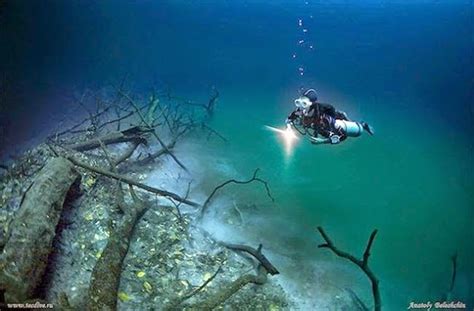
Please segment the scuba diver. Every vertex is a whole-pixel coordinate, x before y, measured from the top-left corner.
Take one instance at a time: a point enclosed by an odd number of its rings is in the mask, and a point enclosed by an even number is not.
[[[317,101],[317,95],[315,89],[308,89],[298,98],[294,101],[296,108],[286,119],[287,128],[295,128],[301,135],[309,134],[312,144],[337,144],[349,137],[359,137],[365,129],[372,136],[375,130],[366,122],[357,122],[349,120],[345,112],[336,110],[332,105],[321,103]]]

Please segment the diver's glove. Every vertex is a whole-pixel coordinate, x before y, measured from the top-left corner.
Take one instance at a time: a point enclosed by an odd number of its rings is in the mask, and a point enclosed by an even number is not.
[[[336,144],[340,143],[340,136],[338,135],[331,135],[330,138],[331,144]]]
[[[322,138],[311,136],[309,136],[309,138],[312,144],[318,145],[322,144],[326,144],[331,143],[330,139],[328,138]]]

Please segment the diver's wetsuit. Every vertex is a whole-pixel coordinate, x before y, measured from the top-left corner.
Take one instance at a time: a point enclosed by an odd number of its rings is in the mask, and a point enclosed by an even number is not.
[[[332,105],[323,103],[313,102],[306,113],[301,109],[297,109],[291,113],[287,120],[293,122],[297,119],[299,119],[301,125],[305,128],[309,128],[313,130],[313,136],[317,137],[318,134],[328,139],[333,134],[339,135],[342,142],[347,137],[343,131],[337,129],[334,125],[336,119],[348,120],[347,116],[342,112],[335,109]]]

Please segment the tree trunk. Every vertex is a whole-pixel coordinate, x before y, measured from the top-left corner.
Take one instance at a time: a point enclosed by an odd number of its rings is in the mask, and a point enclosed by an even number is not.
[[[48,162],[38,175],[31,186],[25,193],[20,206],[10,226],[3,252],[0,256],[0,290],[4,292],[6,302],[22,302],[32,297],[36,288],[41,281],[47,265],[49,255],[51,251],[56,228],[60,218],[66,196],[71,188],[80,178],[72,163],[63,158],[54,158]]]

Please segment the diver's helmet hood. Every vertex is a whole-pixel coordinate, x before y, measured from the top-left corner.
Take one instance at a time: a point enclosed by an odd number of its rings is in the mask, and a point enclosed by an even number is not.
[[[304,91],[302,95],[308,98],[313,103],[317,101],[318,99],[316,91],[313,89],[306,89],[308,90]]]
[[[298,108],[305,109],[305,110],[309,108],[312,104],[311,100],[307,97],[306,96],[302,96],[298,98],[294,101],[296,107]]]

